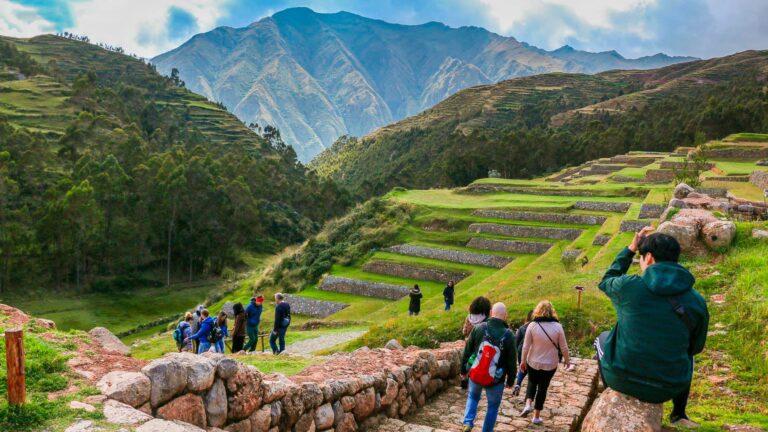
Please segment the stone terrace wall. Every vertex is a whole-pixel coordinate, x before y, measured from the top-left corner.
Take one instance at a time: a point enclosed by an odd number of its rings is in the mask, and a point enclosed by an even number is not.
[[[751,173],[750,178],[750,182],[754,185],[760,188],[764,189],[768,189],[768,172],[764,171],[756,170]]]
[[[654,219],[659,218],[667,206],[666,205],[652,204],[642,204],[639,214],[639,219]]]
[[[671,170],[657,169],[650,169],[646,171],[645,180],[651,182],[669,182],[675,179],[675,173]]]
[[[326,291],[350,294],[394,300],[398,300],[409,294],[409,287],[405,286],[359,280],[355,279],[333,276],[325,276],[318,286],[319,290]]]
[[[706,181],[727,182],[748,182],[750,179],[750,177],[745,175],[740,175],[738,176],[719,176],[707,177]]]
[[[514,260],[514,257],[509,257],[456,250],[435,248],[404,244],[383,249],[386,251],[399,254],[460,263],[497,268],[502,268]]]
[[[593,240],[592,245],[602,246],[608,243],[612,237],[611,235],[601,234],[603,235],[597,235]]]
[[[586,201],[577,201],[574,205],[573,209],[582,210],[587,210],[608,212],[625,213],[629,210],[631,203],[621,202],[608,202]]]
[[[109,409],[119,410],[132,426],[148,423],[171,427],[173,423],[154,420],[147,413],[160,419],[180,421],[202,428],[222,428],[229,432],[328,431],[350,432],[381,416],[397,418],[412,412],[425,404],[428,398],[457,382],[463,342],[456,342],[434,350],[407,349],[403,350],[365,349],[349,354],[336,355],[327,363],[310,367],[300,374],[290,378],[277,374],[264,375],[257,369],[218,354],[173,353],[154,361],[138,372],[111,372],[100,381],[99,387],[109,399],[105,404]]]
[[[602,225],[607,218],[603,216],[581,215],[561,213],[518,212],[514,211],[490,210],[477,210],[473,212],[474,216],[505,219],[525,221],[530,221],[550,223],[593,225]]]
[[[474,233],[482,233],[518,237],[543,238],[561,240],[575,240],[583,231],[579,229],[536,227],[516,225],[510,225],[487,223],[474,223],[469,226],[468,231]]]
[[[469,248],[491,250],[516,253],[529,254],[544,254],[552,247],[553,243],[510,240],[502,240],[479,238],[471,238],[466,246]]]
[[[370,261],[361,268],[366,272],[381,274],[412,279],[425,280],[447,283],[449,281],[453,281],[457,282],[469,276],[470,272],[465,272],[449,271],[442,269],[430,267],[425,267],[387,261]]]
[[[286,295],[286,301],[291,305],[291,312],[296,314],[319,318],[323,318],[334,314],[349,306],[348,304],[336,302],[321,300],[298,296]]]
[[[659,168],[667,170],[673,170],[677,169],[678,170],[685,169],[686,167],[691,168],[693,167],[693,163],[687,164],[685,162],[667,161],[663,161],[659,163]],[[715,167],[715,163],[705,163],[701,166],[704,171],[709,170]]]
[[[631,220],[622,221],[618,232],[638,232],[643,228],[647,226],[651,226],[651,221]]]
[[[472,184],[461,190],[472,193],[510,193],[536,195],[587,197],[594,196],[595,192],[588,190],[580,190],[576,189],[572,190],[562,190],[530,187],[508,186],[497,184]]]
[[[724,158],[747,159],[759,159],[768,157],[768,148],[725,148],[723,149],[707,149],[707,157],[712,158]]]

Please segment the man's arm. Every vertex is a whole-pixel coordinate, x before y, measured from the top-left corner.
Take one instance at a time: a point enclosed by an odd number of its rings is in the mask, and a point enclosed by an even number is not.
[[[599,289],[604,292],[610,297],[612,297],[620,292],[624,284],[624,277],[630,266],[635,253],[627,247],[619,253],[603,277],[599,285]]]

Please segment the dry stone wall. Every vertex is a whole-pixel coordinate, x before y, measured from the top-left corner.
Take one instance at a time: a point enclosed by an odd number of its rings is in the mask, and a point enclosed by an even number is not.
[[[746,159],[760,159],[768,157],[768,148],[724,148],[722,149],[707,149],[707,157],[716,159],[721,158]]]
[[[578,229],[561,228],[541,227],[536,227],[517,225],[511,225],[487,223],[474,223],[469,226],[468,231],[474,233],[480,233],[500,235],[516,237],[541,238],[560,240],[574,240],[580,236],[583,230]]]
[[[349,306],[348,304],[323,300],[309,298],[300,296],[286,295],[286,301],[291,305],[291,312],[300,315],[304,315],[316,318],[323,318],[334,314],[344,309]]]
[[[601,234],[603,235],[596,235],[592,243],[593,245],[602,246],[608,243],[612,237],[611,235]]]
[[[529,254],[544,254],[552,247],[553,243],[510,240],[502,240],[479,238],[471,238],[466,246],[469,248],[491,250],[516,253]]]
[[[670,170],[660,169],[650,169],[646,171],[645,177],[645,181],[663,183],[669,182],[675,179],[675,175],[674,171]]]
[[[750,178],[751,183],[759,188],[764,189],[768,189],[768,171],[755,170],[751,173]]]
[[[631,220],[622,221],[618,232],[638,232],[643,228],[647,226],[651,226],[651,221]]]
[[[472,215],[483,217],[527,221],[550,223],[590,225],[602,225],[607,218],[603,216],[583,215],[560,213],[550,213],[530,212],[514,211],[492,210],[475,210]]]
[[[366,281],[342,277],[332,276],[325,276],[318,286],[318,290],[373,297],[391,300],[398,300],[409,294],[409,287],[406,286]]]
[[[688,164],[684,162],[670,161],[663,161],[658,164],[661,169],[674,170],[678,170],[690,168],[694,165]],[[705,171],[714,168],[715,164],[713,163],[702,163],[701,168]]]
[[[497,268],[502,268],[514,260],[514,257],[509,257],[471,252],[448,249],[444,249],[403,244],[384,249],[385,251],[405,255],[453,262]]]
[[[399,418],[413,412],[425,404],[428,398],[457,383],[463,342],[454,342],[433,350],[411,348],[400,350],[379,349],[371,350],[366,348],[352,353],[335,355],[328,363],[312,366],[292,378],[277,374],[265,375],[255,368],[219,354],[196,355],[188,353],[174,353],[149,363],[140,373],[113,372],[108,382],[100,382],[101,391],[110,399],[104,404],[129,419],[124,425],[150,430],[163,425],[185,427],[189,430],[219,428],[229,432],[326,431],[352,432],[381,417]]]
[[[750,178],[749,176],[742,175],[740,176],[719,176],[707,177],[706,181],[727,182],[749,182]]]
[[[577,201],[574,205],[573,209],[582,210],[587,210],[608,212],[625,213],[629,210],[631,203],[621,202],[608,202],[586,201]]]
[[[666,208],[666,205],[652,204],[642,204],[639,214],[639,219],[654,219],[659,218]]]
[[[417,266],[413,265],[388,261],[370,261],[362,267],[365,272],[421,280],[426,280],[446,283],[449,281],[453,281],[457,282],[469,276],[469,272],[450,271],[438,268]]]

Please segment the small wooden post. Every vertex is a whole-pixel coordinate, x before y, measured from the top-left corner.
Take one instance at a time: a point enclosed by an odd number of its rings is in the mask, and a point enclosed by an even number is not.
[[[7,329],[5,335],[6,360],[7,364],[7,379],[8,399],[9,405],[23,405],[25,402],[25,356],[23,344],[23,328]]]
[[[579,310],[581,309],[582,299],[582,294],[584,290],[584,287],[582,286],[576,286],[574,287],[577,291],[577,297],[578,295],[577,305],[577,309]]]

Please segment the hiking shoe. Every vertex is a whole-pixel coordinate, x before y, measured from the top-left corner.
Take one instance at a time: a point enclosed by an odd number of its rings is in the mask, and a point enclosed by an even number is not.
[[[699,427],[699,424],[689,419],[687,416],[683,415],[684,416],[670,416],[670,422],[672,426],[676,427],[680,427],[688,429],[695,429]]]
[[[466,425],[464,425],[462,431],[463,432],[471,432],[472,430],[472,426]]]
[[[519,416],[522,417],[527,417],[533,410],[533,408],[529,406],[527,406],[520,412]]]
[[[520,392],[520,385],[515,385],[513,389],[512,394],[514,396],[519,396]]]
[[[532,424],[536,425],[540,425],[544,422],[543,421],[540,417],[534,417],[532,420]]]

